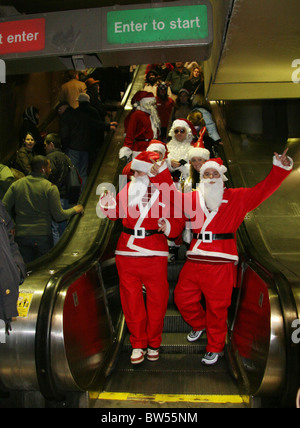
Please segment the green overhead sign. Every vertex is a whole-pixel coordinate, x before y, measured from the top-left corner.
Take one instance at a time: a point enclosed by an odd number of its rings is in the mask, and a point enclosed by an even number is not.
[[[212,17],[210,4],[206,1],[191,2],[196,4],[191,4],[188,1],[184,3],[175,2],[176,6],[169,6],[173,3],[164,3],[159,7],[149,6],[129,9],[129,7],[125,10],[115,10],[107,12],[107,41],[108,45],[124,45],[157,44],[168,42],[204,41],[213,36],[210,34]]]

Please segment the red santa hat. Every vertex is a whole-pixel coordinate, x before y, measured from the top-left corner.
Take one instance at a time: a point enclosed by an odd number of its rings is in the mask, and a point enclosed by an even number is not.
[[[190,149],[188,156],[190,162],[193,157],[198,157],[203,159],[207,161],[210,159],[210,151],[205,148],[203,140],[204,136],[205,133],[207,128],[205,127],[203,127],[200,133],[200,136],[198,140],[194,145],[192,149]]]
[[[149,152],[158,152],[162,154],[164,159],[165,158],[166,158],[167,153],[167,149],[166,144],[158,140],[152,140],[146,151]]]
[[[144,151],[134,158],[131,165],[131,169],[135,171],[138,171],[147,173],[150,171],[152,164],[152,160],[158,161],[160,157],[158,153],[152,152]]]
[[[226,171],[227,173],[227,169],[223,164],[223,162],[221,158],[214,158],[216,159],[211,159],[204,164],[201,168],[200,171],[200,175],[201,179],[203,179],[204,173],[207,169],[214,169],[218,171],[221,176],[221,177],[224,182],[228,180],[225,175]]]
[[[150,98],[151,99],[156,102],[156,99],[152,92],[149,92],[141,90],[142,91],[138,91],[133,97],[131,101],[131,105],[132,103],[133,107],[136,107],[142,103],[143,103],[143,101],[149,102]]]

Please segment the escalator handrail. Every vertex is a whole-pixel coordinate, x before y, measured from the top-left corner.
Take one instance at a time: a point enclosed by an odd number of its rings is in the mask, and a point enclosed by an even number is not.
[[[74,277],[80,271],[85,271],[92,266],[93,263],[98,263],[100,249],[107,236],[109,236],[108,230],[112,228],[111,223],[107,219],[103,219],[104,228],[99,229],[93,241],[99,244],[91,247],[89,251],[79,260],[57,272],[56,275],[49,280],[44,290],[40,303],[38,317],[37,315],[35,350],[36,369],[38,382],[41,394],[49,401],[62,401],[65,397],[58,389],[55,383],[51,365],[51,330],[52,318],[58,294],[67,281]],[[57,257],[60,252],[66,245],[71,233],[73,233],[78,223],[78,218],[74,220],[62,243],[58,243],[57,247],[49,255],[44,257],[44,261]],[[89,179],[86,190],[80,202],[84,205],[93,186],[93,183],[96,176],[97,169],[95,167],[95,176]],[[125,165],[124,161],[120,160],[114,179],[112,184],[117,188],[119,183],[119,176]],[[128,89],[123,99],[122,104],[123,109],[129,97],[131,84]],[[33,269],[41,264],[42,258],[31,264],[29,269]],[[106,150],[104,150],[100,160],[96,165],[103,162]],[[133,82],[138,73],[137,67],[133,80]],[[107,149],[110,139],[107,139]],[[119,113],[119,119],[123,111]]]
[[[32,262],[28,266],[28,270],[29,272],[33,271],[37,268],[51,259],[56,259],[59,254],[61,253],[68,243],[69,239],[73,235],[80,220],[81,215],[75,215],[69,220],[67,228],[62,236],[59,241],[51,251],[44,256]],[[97,159],[90,173],[89,178],[85,187],[84,191],[81,195],[78,203],[85,206],[91,191],[99,169],[103,162],[110,145],[110,143],[114,134],[114,131],[112,131],[107,134],[105,141],[103,145],[103,149],[99,154]],[[131,89],[139,71],[139,67],[137,67],[134,74],[132,83],[129,84],[123,98],[117,115],[114,121],[118,122],[124,112],[125,107],[130,95]]]

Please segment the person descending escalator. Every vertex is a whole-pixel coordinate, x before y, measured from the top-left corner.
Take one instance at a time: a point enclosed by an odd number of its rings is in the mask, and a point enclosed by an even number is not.
[[[181,272],[175,291],[175,302],[184,320],[191,326],[192,330],[187,337],[188,342],[198,341],[206,329],[208,343],[205,355],[200,362],[205,365],[215,365],[223,354],[227,331],[227,312],[230,305],[232,292],[237,276],[237,265],[239,260],[235,235],[238,228],[243,221],[247,213],[253,210],[274,193],[291,172],[293,167],[293,160],[287,156],[287,148],[281,156],[276,153],[273,160],[273,167],[269,175],[262,181],[252,188],[244,188],[226,189],[223,182],[227,181],[225,174],[227,170],[220,158],[208,160],[200,169],[200,182],[199,191],[181,193],[180,203],[184,206],[186,216],[191,217],[193,237],[190,247],[187,253],[187,260]],[[150,181],[159,186],[167,182],[171,187],[175,187],[171,176],[166,165],[154,164],[151,170]],[[200,302],[203,294],[206,301],[206,312]],[[196,221],[201,216],[201,212],[203,216],[202,224]]]

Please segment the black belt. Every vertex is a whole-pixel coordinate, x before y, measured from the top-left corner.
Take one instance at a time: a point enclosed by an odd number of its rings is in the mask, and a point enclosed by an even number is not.
[[[140,239],[151,236],[155,234],[161,234],[164,233],[157,230],[146,230],[145,228],[141,228],[131,229],[124,227],[123,230],[124,233],[135,236],[135,238]]]
[[[203,241],[205,243],[210,243],[215,240],[226,240],[233,239],[235,238],[235,234],[231,233],[223,234],[212,234],[212,232],[205,232],[204,234],[200,233],[198,234],[194,233],[193,235],[193,239],[199,239]]]
[[[135,139],[134,142],[140,142],[144,141],[145,142],[149,142],[153,140],[149,139]]]

